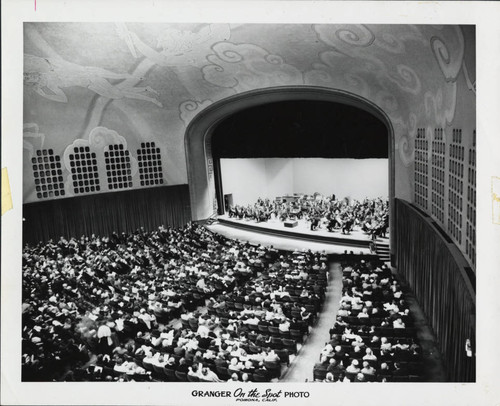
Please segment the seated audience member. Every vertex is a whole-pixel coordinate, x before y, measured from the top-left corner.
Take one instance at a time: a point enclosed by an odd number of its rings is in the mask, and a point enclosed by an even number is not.
[[[222,382],[218,377],[213,371],[206,367],[203,367],[201,371],[200,379],[204,380],[202,381],[213,382]]]
[[[239,375],[237,373],[233,373],[230,377],[231,378],[227,381],[230,382],[238,382],[239,380]]]
[[[366,355],[363,356],[363,360],[370,361],[376,361],[377,359],[376,355],[374,355],[373,350],[370,348],[366,348],[365,353],[366,351]]]
[[[335,376],[331,373],[329,371],[326,375],[325,379],[322,381],[325,382],[331,383],[335,382],[334,377]]]
[[[346,374],[342,373],[341,373],[338,378],[337,382],[346,383],[350,383],[351,381]]]
[[[249,378],[249,374],[247,373],[243,373],[241,377],[241,381],[244,382],[251,382]]]
[[[361,369],[361,373],[363,373],[365,375],[375,376],[376,370],[373,366],[370,365],[368,361],[363,361],[363,368]]]
[[[359,365],[359,361],[355,359],[353,360],[352,360],[351,364],[346,368],[346,372],[353,373],[359,373],[360,371]]]
[[[328,358],[332,358],[335,354],[335,350],[333,346],[329,343],[326,343],[325,347],[322,349],[321,354]]]
[[[405,327],[405,325],[400,317],[398,317],[393,323],[393,328],[402,329],[406,328]]]
[[[360,372],[360,373],[357,374],[355,378],[354,382],[366,382],[366,378],[364,374]]]
[[[201,375],[199,370],[198,365],[194,364],[188,368],[188,372],[187,375],[198,378],[200,378],[200,374]]]
[[[229,372],[238,372],[244,368],[244,367],[238,360],[238,358],[234,357],[231,360],[230,365],[229,363],[228,368]]]
[[[181,358],[179,361],[179,365],[177,366],[176,370],[180,372],[186,373],[189,371],[189,367],[186,362],[185,358]]]
[[[342,364],[343,363],[339,363],[334,359],[336,358],[331,358],[329,362],[329,364],[327,368],[327,372],[330,372],[334,374],[334,375],[338,375],[340,373],[345,371],[345,369]]]
[[[314,370],[323,371],[325,371],[326,373],[329,364],[327,356],[321,355],[320,360],[319,362],[314,364]]]

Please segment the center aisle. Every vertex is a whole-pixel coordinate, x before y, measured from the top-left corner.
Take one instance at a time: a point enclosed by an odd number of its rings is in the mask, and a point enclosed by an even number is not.
[[[279,382],[304,382],[313,380],[313,365],[318,362],[321,351],[329,337],[329,331],[334,324],[336,315],[339,308],[342,291],[342,271],[339,262],[331,262],[329,270],[329,280],[324,305],[318,319],[311,332],[305,344],[300,350],[299,354],[295,358],[284,376]]]

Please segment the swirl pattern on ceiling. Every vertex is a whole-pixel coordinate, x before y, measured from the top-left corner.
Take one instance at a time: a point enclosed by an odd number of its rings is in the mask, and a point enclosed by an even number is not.
[[[232,95],[252,90],[278,86],[305,85],[320,86],[359,94],[382,108],[390,118],[396,136],[395,144],[401,166],[408,167],[413,163],[413,139],[421,122],[429,126],[447,126],[455,120],[460,86],[475,94],[475,67],[465,59],[466,40],[461,26],[391,25],[297,25],[118,23],[26,23],[24,47],[24,120],[41,134],[45,134],[44,143],[60,155],[77,140],[86,140],[95,128],[104,127],[124,138],[133,152],[142,141],[155,141],[165,152],[164,178],[171,184],[187,183],[187,175],[183,139],[186,128],[195,115],[211,104]],[[23,136],[26,150],[39,148],[39,138],[27,131]],[[25,201],[32,201],[34,188],[28,177],[25,183]]]
[[[228,42],[223,42],[214,45],[212,49],[214,53],[207,56],[208,61],[212,64],[207,65],[202,68],[203,76],[205,80],[215,85],[233,89],[238,93],[259,88],[265,87],[296,84],[303,84],[302,74],[298,69],[291,65],[287,64],[281,56],[270,53],[263,48],[252,44],[235,44]]]

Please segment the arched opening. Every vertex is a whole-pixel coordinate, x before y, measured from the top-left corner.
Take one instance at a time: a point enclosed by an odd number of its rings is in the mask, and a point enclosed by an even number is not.
[[[260,198],[275,200],[278,196],[296,194],[335,196],[340,199],[361,200],[368,198],[388,197],[388,168],[387,128],[380,120],[368,112],[353,106],[327,101],[299,100],[289,100],[264,104],[242,110],[222,120],[213,131],[212,150],[217,201],[219,215],[224,214],[229,203],[241,205],[253,204]]]
[[[217,197],[216,182],[217,171],[214,171],[214,161],[212,151],[212,139],[215,129],[227,118],[241,111],[261,105],[272,103],[291,101],[314,101],[328,102],[355,107],[369,113],[383,123],[387,130],[389,166],[388,170],[389,188],[391,253],[394,253],[395,246],[393,238],[394,232],[393,216],[394,212],[395,181],[394,164],[394,134],[390,120],[381,108],[369,101],[357,95],[339,90],[318,87],[299,86],[295,87],[279,87],[255,90],[226,98],[211,105],[199,113],[192,121],[186,131],[185,141],[191,208],[193,220],[203,220],[217,214],[220,201]]]

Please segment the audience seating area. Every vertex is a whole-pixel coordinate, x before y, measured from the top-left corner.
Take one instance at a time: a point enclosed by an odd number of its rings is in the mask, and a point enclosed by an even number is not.
[[[334,326],[330,329],[330,339],[325,345],[313,370],[314,382],[411,382],[423,380],[421,351],[411,315],[397,279],[383,263],[375,260],[366,262],[359,259],[344,262],[342,266],[343,270],[343,295]]]
[[[181,229],[161,228],[151,232],[141,230],[99,238],[95,236],[66,239],[25,248],[23,252],[23,283],[22,380],[27,381],[193,381],[202,382],[243,381],[265,382],[279,379],[304,339],[322,306],[327,280],[327,255],[307,251],[289,253],[226,238],[212,233],[202,226],[191,223]]]

